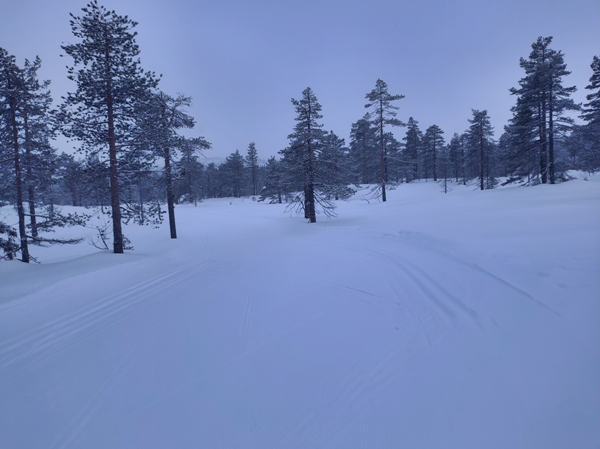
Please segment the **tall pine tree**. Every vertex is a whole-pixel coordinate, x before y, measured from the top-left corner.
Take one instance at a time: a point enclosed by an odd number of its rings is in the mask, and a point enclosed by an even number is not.
[[[396,118],[398,107],[391,103],[404,98],[404,95],[393,95],[389,94],[387,84],[380,79],[377,79],[375,88],[364,97],[370,102],[365,105],[365,108],[372,108],[369,117],[371,122],[378,132],[379,148],[380,169],[378,181],[380,188],[380,195],[383,202],[386,201],[387,163],[387,153],[385,133],[385,126],[405,126],[405,124]]]
[[[573,124],[573,119],[565,115],[566,111],[579,109],[569,96],[576,91],[576,87],[564,87],[561,79],[571,73],[567,71],[562,52],[551,49],[552,37],[540,37],[532,45],[532,50],[528,59],[520,58],[520,66],[525,70],[525,76],[519,82],[520,88],[511,88],[510,93],[517,96],[517,104],[512,108],[513,116],[507,130],[511,135],[511,142],[517,146],[517,155],[512,159],[517,159],[521,156],[520,166],[527,165],[527,153],[537,149],[538,171],[541,183],[554,183],[556,179],[556,148],[555,143],[557,136],[567,131]]]
[[[66,54],[73,58],[73,65],[68,70],[69,78],[77,84],[77,91],[68,93],[63,109],[67,124],[65,131],[67,136],[80,140],[87,151],[108,152],[113,240],[113,253],[123,253],[124,247],[121,218],[119,178],[119,155],[133,142],[136,132],[136,112],[140,102],[148,98],[148,91],[156,86],[158,81],[153,74],[142,69],[138,57],[140,50],[135,40],[136,34],[133,30],[137,24],[126,16],[121,16],[101,6],[95,0],[82,9],[83,16],[71,15],[70,23],[73,34],[80,42],[61,46]]]

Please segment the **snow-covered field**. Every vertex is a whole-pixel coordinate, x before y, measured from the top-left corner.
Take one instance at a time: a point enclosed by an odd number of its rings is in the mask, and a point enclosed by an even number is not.
[[[125,227],[136,249],[124,255],[102,253],[85,243],[72,247],[33,250],[43,265],[0,262],[0,445],[1,449],[240,448],[499,448],[600,448],[600,176],[560,184],[481,191],[457,185],[445,196],[433,182],[403,185],[390,193],[388,203],[366,202],[359,197],[339,204],[338,218],[311,224],[283,213],[284,206],[226,199],[177,208],[179,240],[169,240],[167,228]],[[75,235],[82,230],[60,231]]]

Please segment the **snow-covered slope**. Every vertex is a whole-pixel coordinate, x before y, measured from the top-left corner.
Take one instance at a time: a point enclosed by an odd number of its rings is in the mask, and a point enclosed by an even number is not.
[[[356,199],[338,205],[339,218],[311,224],[283,213],[284,207],[245,200],[215,200],[177,208],[179,240],[169,241],[167,229],[125,228],[136,250],[123,256],[100,253],[85,243],[72,248],[35,249],[43,264],[0,263],[0,445],[3,449],[58,448],[474,448],[597,448],[600,435],[600,177],[560,184],[479,192],[470,187],[456,186],[445,196],[434,182],[401,185],[384,204]]]

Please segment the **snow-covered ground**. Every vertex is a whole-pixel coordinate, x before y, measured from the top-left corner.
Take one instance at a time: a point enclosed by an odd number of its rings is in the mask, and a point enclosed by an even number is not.
[[[179,239],[169,240],[166,225],[161,230],[130,225],[125,228],[136,249],[124,255],[103,254],[85,243],[72,247],[33,250],[43,265],[0,262],[0,445],[3,449],[236,448],[544,448],[599,448],[600,434],[600,176],[560,184],[481,191],[456,185],[446,196],[434,182],[403,185],[390,193],[388,203],[365,202],[359,197],[339,204],[338,217],[311,225],[283,213],[285,207],[244,200],[211,200],[177,209]],[[73,236],[82,230],[60,230]]]

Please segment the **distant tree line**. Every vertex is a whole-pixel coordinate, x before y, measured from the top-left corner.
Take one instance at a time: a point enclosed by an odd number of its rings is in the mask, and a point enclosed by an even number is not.
[[[298,109],[299,102],[292,100],[299,115],[295,133],[290,136],[290,146],[280,152],[280,160],[272,158],[268,161],[266,181],[261,194],[261,201],[298,203],[312,222],[312,204],[321,203],[321,210],[330,215],[334,205],[322,200],[313,201],[310,186],[346,186],[351,191],[353,186],[370,185],[373,197],[386,201],[386,188],[419,180],[440,182],[445,193],[450,181],[465,185],[474,182],[480,190],[493,189],[502,177],[506,183],[518,182],[524,185],[554,183],[566,180],[568,170],[574,169],[592,173],[600,170],[600,57],[594,56],[591,66],[593,74],[586,89],[591,91],[583,105],[576,104],[570,97],[576,87],[563,87],[563,79],[568,73],[562,52],[549,48],[553,38],[540,37],[533,44],[530,56],[519,61],[526,74],[519,82],[519,87],[509,90],[516,98],[512,118],[497,141],[493,139],[494,131],[487,111],[473,109],[468,128],[461,134],[455,133],[447,143],[442,129],[435,124],[422,131],[413,116],[405,123],[397,119],[394,101],[402,99],[402,95],[389,95],[385,81],[377,80],[375,89],[366,95],[370,112],[351,125],[349,146],[332,132],[324,133],[319,123],[321,107],[310,89],[303,91],[303,103],[309,105],[312,100],[312,122],[300,118],[304,110],[310,110],[309,106]],[[321,169],[334,166],[337,177],[333,180],[315,182]],[[388,130],[387,126],[400,126],[407,130],[400,141]],[[335,164],[327,164],[325,155],[335,147]],[[574,118],[577,114],[585,123],[575,124]]]
[[[519,60],[525,75],[511,91],[516,99],[512,118],[499,139],[494,141],[490,117],[485,110],[473,110],[466,130],[445,140],[443,130],[434,124],[422,131],[413,116],[404,123],[396,117],[402,95],[390,94],[386,83],[380,79],[366,96],[368,113],[351,125],[349,143],[324,127],[321,107],[313,90],[306,88],[299,99],[291,99],[296,115],[288,146],[262,164],[255,144],[250,142],[244,155],[237,150],[220,164],[206,163],[201,154],[211,146],[203,137],[183,137],[181,130],[194,128],[195,120],[185,112],[192,100],[184,95],[171,96],[158,89],[160,77],[141,68],[134,21],[103,8],[94,0],[82,9],[82,16],[71,15],[71,27],[77,43],[63,45],[64,53],[73,60],[67,74],[77,87],[54,109],[47,81],[38,80],[39,57],[20,66],[8,51],[0,48],[0,205],[14,205],[19,221],[16,227],[0,221],[0,258],[31,261],[29,246],[78,242],[48,237],[53,228],[87,223],[88,214],[61,214],[56,205],[97,207],[110,215],[113,252],[122,253],[128,245],[121,223],[157,224],[168,218],[171,239],[177,237],[174,205],[211,198],[252,196],[260,201],[288,204],[288,209],[302,214],[310,222],[315,222],[319,214],[334,216],[335,201],[349,197],[362,185],[370,186],[368,196],[386,202],[388,190],[402,183],[421,181],[439,182],[447,193],[450,183],[473,184],[482,190],[494,188],[500,178],[525,184],[554,183],[566,180],[569,169],[593,172],[600,170],[600,58],[594,55],[586,104],[575,104],[570,97],[576,88],[563,86],[563,78],[569,74],[562,52],[551,49],[552,37],[537,39],[528,58]],[[80,144],[76,155],[57,152],[52,143],[59,133]],[[395,138],[393,127],[405,127],[402,139]],[[584,122],[576,125],[577,116]]]

